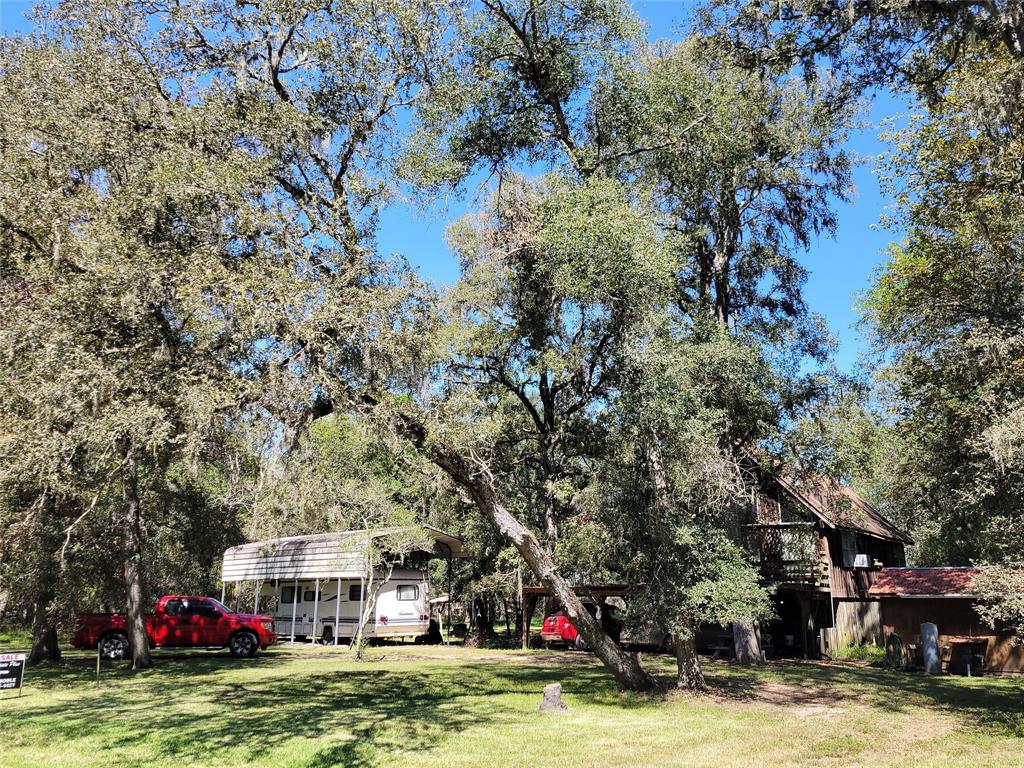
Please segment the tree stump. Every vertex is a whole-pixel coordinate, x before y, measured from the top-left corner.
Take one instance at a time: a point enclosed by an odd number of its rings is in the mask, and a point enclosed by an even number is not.
[[[553,683],[545,686],[543,690],[543,698],[539,708],[540,711],[551,712],[556,712],[569,710],[567,706],[561,698],[561,685],[557,683]]]

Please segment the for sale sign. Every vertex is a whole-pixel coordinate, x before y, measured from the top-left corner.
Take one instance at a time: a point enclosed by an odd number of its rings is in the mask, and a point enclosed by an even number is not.
[[[20,653],[6,654],[0,653],[0,690],[20,689],[22,687],[26,657],[25,653]]]

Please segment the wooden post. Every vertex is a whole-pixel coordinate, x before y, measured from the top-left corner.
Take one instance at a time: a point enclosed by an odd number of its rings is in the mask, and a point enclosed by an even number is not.
[[[314,610],[312,626],[312,644],[316,645],[318,641],[317,640],[318,605],[319,605],[319,578],[315,579],[314,602]]]
[[[365,589],[364,584],[364,577],[360,575],[360,590],[359,609],[356,632],[361,635],[363,630],[363,613],[364,593]]]
[[[334,626],[334,634],[333,643],[336,647],[338,644],[339,628],[339,620],[341,608],[341,577],[337,577],[337,587],[336,606]]]
[[[226,583],[222,582],[222,590],[220,603],[225,604],[226,592]]]
[[[291,636],[290,643],[294,645],[295,637],[295,623],[297,612],[297,608],[299,583],[297,577],[294,581],[293,602],[293,606],[291,626]]]
[[[522,608],[523,612],[522,623],[522,649],[528,649],[531,637],[531,628],[532,618],[539,602],[542,602],[544,598],[524,595],[522,601]],[[542,610],[542,614],[546,613]]]
[[[810,598],[800,593],[798,599],[800,610],[801,632],[803,651],[803,658],[807,659],[811,658],[812,654],[810,646],[813,633],[813,615],[810,609]]]
[[[258,579],[255,583],[254,598],[254,608],[253,613],[258,615],[259,601],[259,596],[262,584]]]
[[[524,592],[524,586],[521,566],[517,566],[517,582],[519,602],[521,629],[522,636],[521,639],[523,649],[528,648],[529,642],[529,627],[527,622],[526,599]]]

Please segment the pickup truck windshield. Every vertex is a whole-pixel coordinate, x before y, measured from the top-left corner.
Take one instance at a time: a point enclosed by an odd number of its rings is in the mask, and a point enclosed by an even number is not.
[[[209,602],[226,614],[233,614],[234,612],[228,608],[221,602],[213,598],[207,598]]]

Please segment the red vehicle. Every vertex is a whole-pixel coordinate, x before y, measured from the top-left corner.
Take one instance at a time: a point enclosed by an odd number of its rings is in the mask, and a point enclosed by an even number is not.
[[[545,618],[541,630],[541,639],[550,646],[561,645],[568,647],[572,646],[581,650],[585,649],[585,642],[567,616],[561,610]]]
[[[620,600],[619,605],[605,604],[600,612],[594,603],[583,603],[590,614],[599,620],[603,628],[616,643],[629,648],[646,648],[671,651],[671,636],[651,622],[644,623],[638,627],[630,627],[624,621],[620,612],[624,610],[624,603]],[[541,631],[541,638],[549,646],[574,647],[579,650],[588,650],[588,645],[562,609],[545,618]]]
[[[274,622],[272,616],[234,613],[214,598],[194,596],[168,595],[158,599],[154,612],[146,615],[146,631],[151,647],[227,647],[233,656],[240,658],[251,657],[276,641]],[[125,614],[93,613],[80,615],[78,626],[71,642],[72,647],[83,649],[99,648],[102,656],[108,659],[126,659],[131,654]]]

